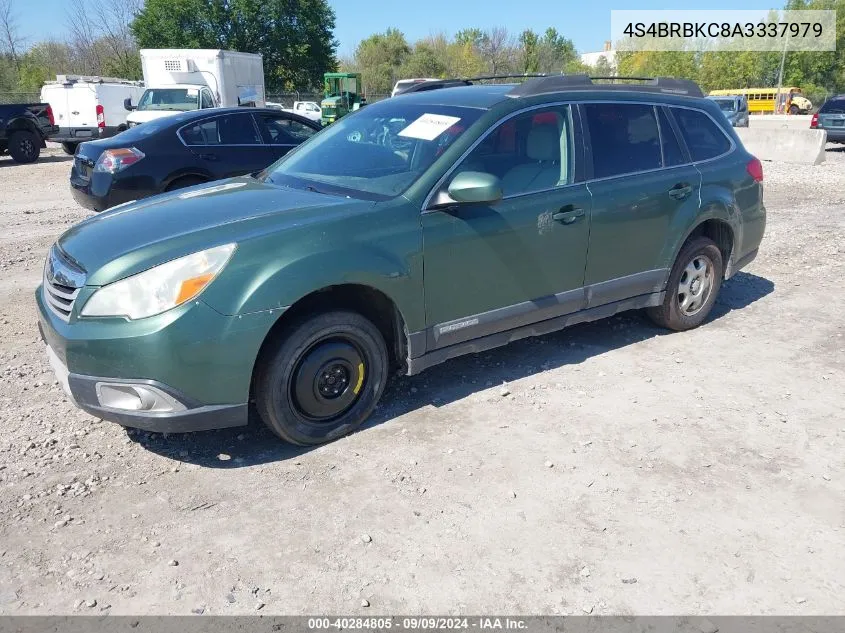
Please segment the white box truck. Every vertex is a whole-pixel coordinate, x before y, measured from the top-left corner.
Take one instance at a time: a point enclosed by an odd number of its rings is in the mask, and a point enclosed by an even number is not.
[[[145,90],[138,102],[127,102],[126,107],[132,111],[128,118],[129,127],[179,112],[205,108],[242,106],[265,107],[265,90],[262,55],[217,49],[140,49]]]
[[[79,143],[89,140],[112,136],[127,128],[127,112],[124,106],[125,99],[138,100],[144,90],[142,82],[107,77],[72,75],[57,75],[55,81],[48,81],[42,86],[40,97],[41,102],[50,104],[59,132],[50,136],[50,141],[61,143],[65,152],[72,155]]]

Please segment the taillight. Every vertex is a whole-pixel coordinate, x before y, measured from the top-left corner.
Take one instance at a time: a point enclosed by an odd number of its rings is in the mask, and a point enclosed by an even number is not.
[[[52,109],[52,108],[48,103],[46,110],[46,112],[49,122],[50,125],[53,126],[55,125],[55,121],[54,116]]]
[[[818,128],[818,113],[814,113],[811,120],[810,124],[810,128],[814,129]]]
[[[106,150],[100,155],[94,167],[94,171],[114,174],[142,160],[146,156],[139,150],[133,147]]]
[[[758,182],[763,182],[763,169],[761,161],[754,156],[747,164],[747,170],[754,180]]]
[[[105,123],[104,110],[103,106],[98,104],[96,107],[96,114],[97,124],[100,129],[105,128]]]

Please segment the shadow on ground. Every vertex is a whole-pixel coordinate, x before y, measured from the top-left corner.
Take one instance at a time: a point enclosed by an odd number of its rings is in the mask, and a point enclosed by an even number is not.
[[[587,359],[655,337],[672,334],[652,324],[642,312],[628,312],[596,322],[578,325],[549,335],[521,340],[504,347],[455,359],[413,377],[399,377],[390,381],[377,409],[360,430],[365,430],[426,406],[440,407],[466,397],[478,391],[566,365],[576,365]],[[128,430],[129,437],[152,452],[184,462],[211,468],[235,468],[296,458],[314,448],[293,446],[279,440],[268,431],[253,411],[249,426],[221,430],[168,436]],[[732,311],[742,309],[773,292],[774,284],[766,278],[741,272],[724,284],[708,322],[720,319]],[[221,452],[230,459],[219,459]]]
[[[41,155],[36,163],[22,164],[17,163],[7,156],[0,157],[0,168],[5,167],[33,165],[39,163],[58,163],[72,161],[73,157],[69,155]]]

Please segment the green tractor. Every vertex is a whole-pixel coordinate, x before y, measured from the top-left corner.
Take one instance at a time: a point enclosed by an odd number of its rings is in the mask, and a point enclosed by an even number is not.
[[[324,73],[324,97],[321,103],[321,122],[323,126],[329,125],[341,117],[366,105],[366,100],[363,95],[361,73]]]

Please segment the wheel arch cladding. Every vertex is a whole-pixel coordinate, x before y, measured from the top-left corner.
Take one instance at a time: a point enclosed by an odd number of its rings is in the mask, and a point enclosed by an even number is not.
[[[391,368],[398,369],[403,366],[407,355],[407,325],[401,312],[394,301],[382,291],[370,286],[352,283],[345,283],[325,287],[309,293],[298,300],[282,313],[272,326],[267,334],[256,358],[253,370],[253,381],[260,363],[274,350],[280,339],[292,328],[305,321],[310,316],[321,313],[339,311],[349,311],[358,313],[374,324],[384,339],[389,355]]]
[[[684,241],[684,244],[697,237],[706,237],[712,240],[718,247],[721,253],[723,262],[723,274],[725,270],[733,252],[735,239],[734,234],[734,230],[728,222],[722,219],[711,218],[699,223],[689,234]]]
[[[667,259],[668,268],[671,269],[679,253],[686,243],[698,236],[708,237],[716,243],[720,250],[723,260],[723,272],[728,269],[728,263],[732,259],[741,225],[738,221],[739,213],[735,206],[727,201],[717,200],[702,206],[695,217],[687,219],[688,225],[685,229],[673,232],[680,237],[675,243],[671,244]]]

